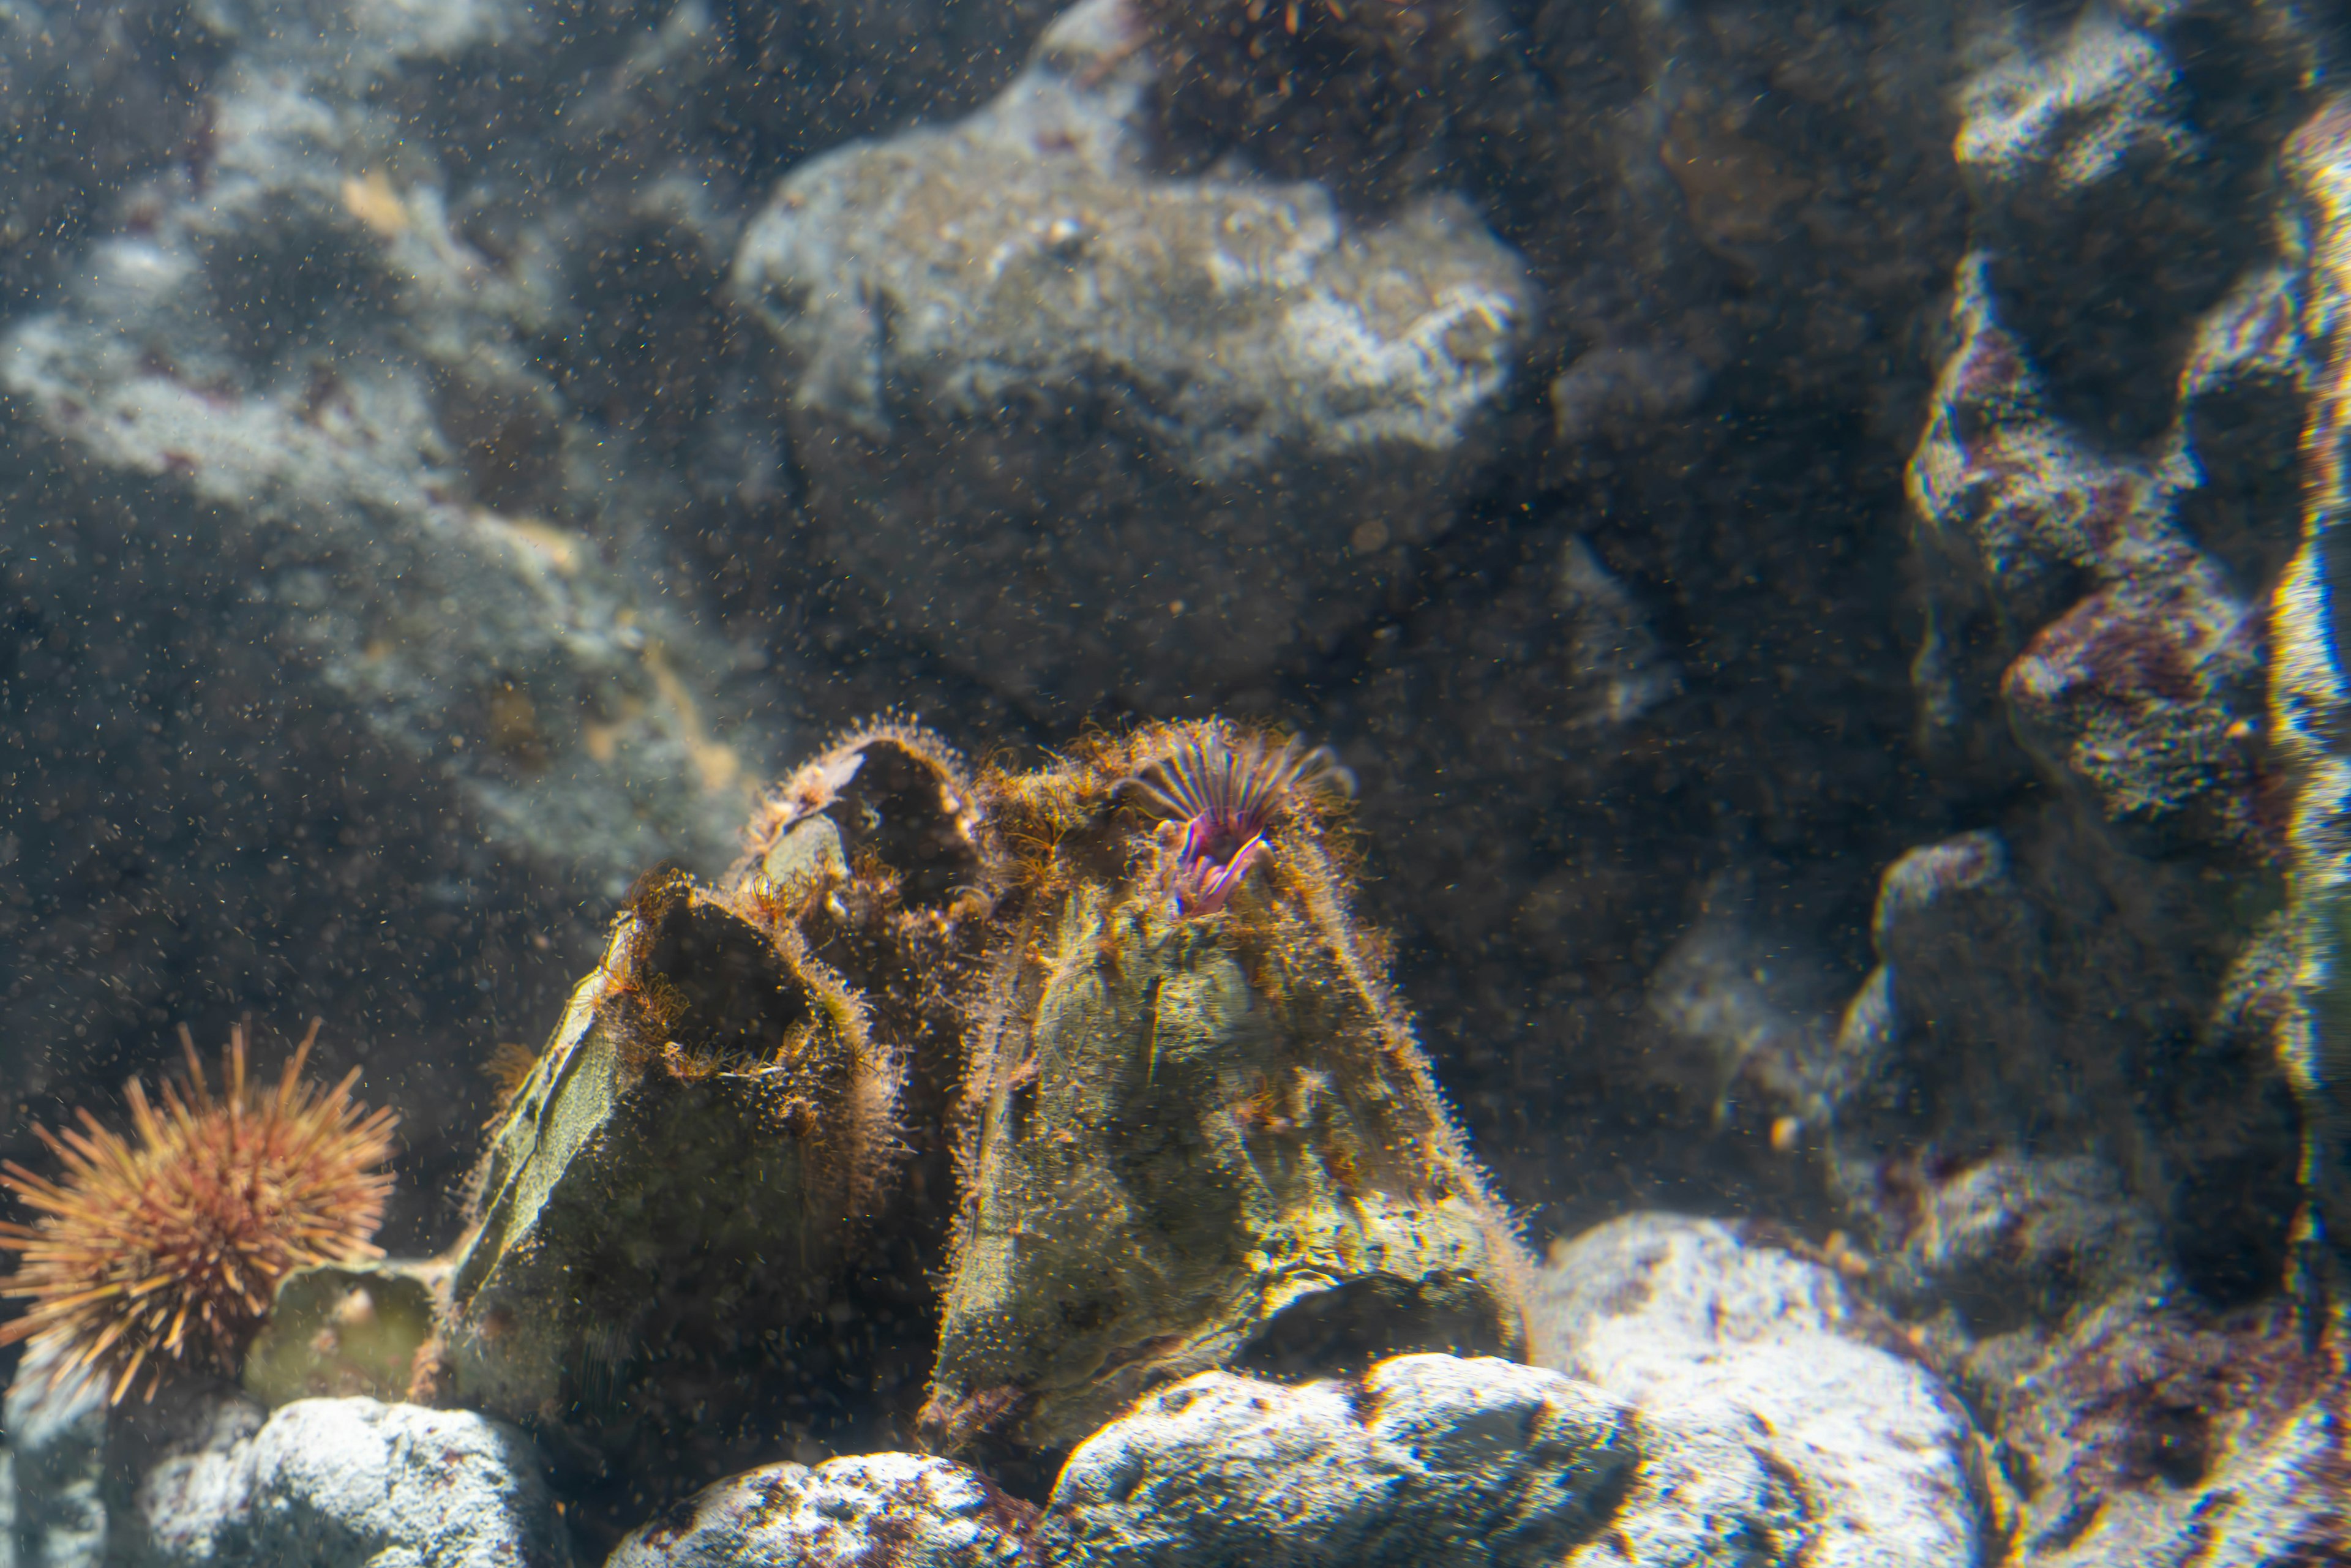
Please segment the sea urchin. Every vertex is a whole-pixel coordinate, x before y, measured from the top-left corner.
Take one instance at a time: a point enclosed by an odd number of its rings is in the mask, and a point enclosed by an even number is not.
[[[80,1130],[36,1130],[66,1168],[57,1182],[7,1162],[0,1182],[43,1215],[34,1225],[0,1222],[0,1247],[22,1256],[2,1294],[31,1302],[26,1314],[0,1327],[0,1345],[30,1339],[50,1350],[55,1377],[96,1368],[118,1403],[145,1369],[149,1397],[174,1364],[232,1368],[268,1311],[277,1281],[297,1267],[381,1256],[370,1241],[381,1220],[392,1177],[380,1168],[392,1152],[392,1112],[369,1111],[350,1098],[357,1069],[327,1092],[301,1076],[320,1024],[316,1019],[273,1090],[247,1082],[245,1029],[235,1028],[224,1060],[225,1092],[214,1098],[184,1026],[185,1082],[163,1086],[160,1111],[135,1078],[126,1087],[139,1141],[136,1145],[79,1110]]]

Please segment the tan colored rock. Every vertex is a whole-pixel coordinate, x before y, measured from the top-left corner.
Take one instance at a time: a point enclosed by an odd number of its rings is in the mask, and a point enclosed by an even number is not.
[[[1154,827],[1151,794],[1130,784],[1187,746],[1249,760],[1248,737],[1217,723],[1155,727],[996,788],[997,831],[1023,852],[984,993],[973,1002],[963,1193],[927,1426],[932,1440],[958,1448],[984,1433],[1031,1451],[1064,1449],[1149,1388],[1212,1366],[1330,1370],[1403,1349],[1520,1354],[1522,1259],[1509,1218],[1471,1162],[1385,977],[1384,954],[1353,922],[1328,798],[1303,780],[1272,792],[1262,821],[1270,854],[1214,914],[1187,908],[1176,821]]]
[[[719,895],[674,875],[640,890],[617,925],[602,964],[577,988],[562,1026],[513,1100],[478,1176],[482,1225],[456,1260],[448,1343],[461,1401],[500,1415],[552,1418],[582,1408],[591,1418],[654,1331],[690,1343],[721,1314],[736,1333],[788,1324],[822,1304],[837,1264],[890,1171],[898,1071],[893,1054],[873,1039],[863,1001],[810,954],[798,930],[773,903]]]

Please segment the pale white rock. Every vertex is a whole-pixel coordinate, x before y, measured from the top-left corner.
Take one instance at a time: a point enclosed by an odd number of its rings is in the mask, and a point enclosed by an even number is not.
[[[838,149],[797,169],[743,234],[732,289],[781,346],[781,410],[820,552],[952,663],[1029,704],[1081,710],[1113,692],[1156,706],[1252,677],[1354,624],[1410,547],[1441,533],[1482,455],[1538,302],[1520,259],[1457,199],[1421,200],[1375,223],[1347,216],[1322,186],[1230,175],[1171,179],[1152,171],[1141,109],[1151,69],[1119,0],[1090,0],[1049,30],[1028,70],[987,108],[962,121]]]
[[[1754,1562],[1810,1563],[1815,1568],[1965,1568],[1979,1562],[1991,1500],[1983,1495],[1976,1431],[1959,1401],[1919,1364],[1867,1342],[1859,1307],[1834,1270],[1773,1248],[1746,1246],[1729,1228],[1711,1220],[1642,1213],[1606,1223],[1555,1249],[1531,1310],[1538,1359],[1637,1407],[1645,1469],[1612,1529],[1572,1560],[1583,1567],[1711,1563],[1741,1541]]]
[[[145,1568],[205,1568],[267,1564],[271,1568],[569,1568],[568,1537],[542,1477],[537,1449],[521,1432],[475,1414],[349,1398],[300,1400],[279,1408],[258,1431],[226,1445],[164,1459],[144,1474],[135,1494],[142,1537],[136,1560]]]
[[[785,1462],[743,1473],[711,1486],[631,1533],[606,1561],[605,1568],[799,1568],[802,1564],[887,1561],[896,1568],[994,1568],[1018,1559],[1033,1507],[1009,1498],[963,1467],[940,1458],[903,1452],[834,1458],[814,1468]]]
[[[1245,1563],[1266,1568],[1434,1568],[1549,1564],[1602,1526],[1637,1458],[1628,1412],[1591,1387],[1539,1369],[1494,1359],[1416,1354],[1378,1363],[1360,1380],[1281,1385],[1223,1373],[1204,1373],[1153,1396],[1080,1445],[1066,1464],[1036,1532],[1037,1549],[1054,1568],[1108,1563],[1173,1567]]]

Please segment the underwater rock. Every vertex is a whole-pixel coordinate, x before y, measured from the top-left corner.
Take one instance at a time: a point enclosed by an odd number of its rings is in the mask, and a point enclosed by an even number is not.
[[[1882,1252],[1884,1287],[1921,1313],[1949,1307],[1973,1334],[2043,1332],[2106,1292],[2156,1294],[2185,1282],[2214,1303],[2241,1302],[2275,1288],[2285,1262],[2299,1128],[2273,1039],[2285,989],[2282,929],[2261,882],[2223,878],[2195,862],[2143,861],[2064,815],[1921,846],[1886,869],[1873,926],[1881,965],[1848,1008],[1834,1047],[1836,1095],[1813,1113],[1832,1179]],[[2119,1153],[2161,1146],[2160,1167]],[[2164,967],[2166,955],[2194,956],[2194,965]]]
[[[418,1355],[434,1333],[439,1284],[446,1278],[445,1267],[384,1263],[370,1266],[317,1266],[296,1270],[278,1284],[269,1315],[245,1354],[240,1379],[245,1391],[273,1407],[301,1398],[364,1396],[395,1402],[406,1396],[415,1377]]]
[[[1834,1176],[1881,1249],[1865,1265],[1875,1299],[1912,1320],[1898,1332],[1977,1411],[2016,1505],[2011,1516],[2026,1561],[2099,1563],[2176,1560],[2197,1498],[2210,1495],[2210,1522],[2239,1542],[2329,1541],[2321,1513],[2230,1500],[2290,1491],[2296,1469],[2312,1473],[2310,1427],[2338,1419],[2314,1393],[2335,1350],[2303,1343],[2276,1290],[2290,1263],[2298,1124],[2276,1047],[2285,1003],[2283,925],[2257,901],[2215,901],[2211,878],[2115,853],[2070,830],[2020,824],[2022,842],[1981,831],[1919,849],[1886,870],[1876,925],[1883,966],[1849,1009],[1838,1048],[1852,1070],[1823,1144]],[[2172,971],[2174,992],[2149,986],[2166,946],[2209,934],[2215,915],[2251,934],[2223,974]],[[2117,1155],[2158,1146],[2164,1164]]]
[[[646,877],[620,915],[603,965],[581,982],[545,1051],[518,1078],[475,1180],[472,1211],[481,1223],[455,1258],[435,1396],[530,1422],[569,1485],[594,1485],[572,1523],[606,1546],[654,1503],[775,1455],[871,1444],[912,1413],[935,1339],[935,1292],[955,1186],[946,1113],[961,1070],[959,1003],[989,935],[986,830],[960,759],[925,731],[893,721],[853,731],[785,782],[750,824],[750,851],[713,887],[674,872]]]
[[[1934,416],[1912,459],[1909,479],[1922,551],[1937,570],[1919,667],[1928,742],[1958,750],[1993,686],[2015,734],[2049,776],[2086,795],[2095,811],[2153,853],[2209,846],[2260,854],[2266,832],[2255,788],[2258,756],[2249,742],[2261,704],[2260,619],[2223,565],[2196,547],[2179,513],[2197,474],[2174,457],[2152,462],[2103,454],[2051,413],[2043,377],[1993,313],[1981,256],[1961,268],[1951,325],[1959,345],[1945,365]]]
[[[11,1549],[19,1568],[97,1568],[107,1547],[109,1513],[105,1485],[108,1420],[107,1387],[92,1375],[53,1382],[53,1352],[29,1351],[8,1388],[0,1417],[7,1436],[12,1487]]]
[[[1179,1568],[1197,1563],[1246,1563],[1287,1568],[1530,1568],[1552,1564],[1604,1527],[1640,1453],[1626,1411],[1588,1386],[1541,1370],[1490,1359],[1415,1354],[1376,1363],[1358,1379],[1287,1385],[1210,1372],[1154,1393],[1072,1452],[1037,1527],[1035,1551],[1054,1568],[1107,1562]]]
[[[37,225],[0,242],[0,281],[54,270],[56,285],[10,304],[1,372],[13,413],[0,463],[0,574],[13,629],[1,659],[0,747],[15,758],[10,799],[45,801],[42,827],[0,836],[0,980],[21,1011],[18,1044],[0,1064],[0,1134],[19,1159],[34,1145],[18,1106],[83,1100],[141,1065],[171,1020],[291,1005],[319,1013],[403,1093],[406,1192],[388,1221],[396,1246],[438,1244],[436,1196],[471,1157],[486,1100],[475,1064],[483,1038],[545,1008],[544,948],[584,965],[597,938],[578,910],[614,899],[651,862],[722,866],[776,727],[770,661],[716,633],[674,560],[664,527],[694,504],[667,451],[645,454],[609,406],[569,400],[548,370],[574,310],[619,316],[639,275],[572,287],[634,213],[626,255],[650,257],[675,185],[605,147],[595,169],[631,196],[548,182],[583,83],[623,74],[650,22],[632,6],[535,8],[493,0],[293,4],[15,7],[0,19],[0,120],[12,126],[5,208]],[[708,319],[739,214],[726,214],[700,295]],[[78,205],[50,206],[68,156]],[[633,393],[658,382],[638,361],[618,373]],[[611,219],[575,224],[569,203]]]
[[[2020,1560],[2035,1564],[2226,1563],[2259,1568],[2340,1560],[2351,1548],[2351,1394],[2339,1338],[2310,1344],[2293,1306],[2281,1299],[2219,1317],[2202,1312],[2185,1295],[2116,1292],[2076,1316],[2045,1342],[1977,1346],[1963,1378],[2000,1434],[1993,1456],[2022,1498],[2015,1535]]]
[[[691,1346],[706,1334],[747,1348],[824,1304],[852,1231],[869,1218],[892,1159],[900,1067],[870,1029],[866,1003],[813,956],[797,929],[774,908],[724,897],[674,875],[643,887],[617,925],[602,965],[578,987],[565,1019],[516,1094],[477,1176],[479,1227],[454,1261],[446,1342],[458,1401],[512,1417],[574,1423],[590,1437],[618,1406],[637,1357]]]
[[[0,308],[12,311],[50,282],[128,184],[159,172],[183,152],[204,120],[204,99],[225,52],[227,22],[217,7],[183,0],[137,0],[129,4],[14,5],[0,20]]]
[[[444,1345],[455,1398],[561,1435],[558,1461],[658,1490],[648,1465],[681,1479],[758,1441],[772,1421],[810,1438],[829,1354],[854,1393],[823,1440],[881,1428],[903,1354],[935,1354],[923,1421],[929,1440],[1031,1465],[1071,1446],[1154,1385],[1228,1364],[1296,1374],[1358,1368],[1378,1354],[1421,1348],[1512,1352],[1524,1343],[1516,1294],[1524,1262],[1508,1216],[1469,1159],[1384,975],[1376,936],[1354,925],[1333,800],[1351,782],[1328,753],[1211,720],[1091,740],[1042,772],[976,774],[928,731],[891,720],[851,733],[784,781],[749,826],[745,852],[715,890],[674,873],[643,883],[544,1054],[520,1081],[476,1179],[478,1228],[455,1260]]]
[[[2328,895],[2340,800],[2325,716],[2342,708],[2325,618],[2313,612],[2340,465],[2325,379],[2338,235],[2339,115],[2324,110],[2288,141],[2328,46],[2290,9],[2097,8],[2016,34],[1962,95],[1958,155],[1970,183],[1976,250],[1959,266],[1933,413],[1908,472],[1929,622],[1917,664],[1922,736],[1946,776],[1989,789],[2030,768],[2061,800],[2005,814],[1998,828],[1921,845],[1886,871],[1874,932],[1882,964],[1849,1008],[1839,1048],[1855,1066],[1826,1144],[1835,1184],[1881,1246],[1875,1281],[1981,1419],[2017,1499],[2017,1550],[2026,1562],[2287,1561],[2341,1551],[2341,1523],[2281,1500],[2336,1482],[2311,1465],[2311,1431],[2340,1418],[2309,1390],[2340,1335],[2340,1266],[2314,1249],[2343,1166],[2326,1151]],[[2282,1333],[2281,1285],[2303,1292],[2304,1342]]]
[[[2329,1273],[2339,1309],[2351,1271],[2351,842],[2344,830],[2351,797],[2351,753],[2343,737],[2351,716],[2351,660],[2338,629],[2340,531],[2351,517],[2351,477],[2339,430],[2342,401],[2351,383],[2351,341],[2345,338],[2343,310],[2351,301],[2351,109],[2338,100],[2296,132],[2284,162],[2309,240],[2301,304],[2311,319],[2315,375],[2302,429],[2304,510],[2292,558],[2279,576],[2271,605],[2273,667],[2270,717],[2290,800],[2285,827],[2286,856],[2291,871],[2289,979],[2278,1028],[2279,1054],[2304,1112],[2308,1147],[2302,1171],[2336,1262]]]
[[[1840,1062],[1834,1049],[1840,975],[1800,933],[1756,918],[1753,876],[1729,871],[1715,880],[1693,921],[1649,977],[1646,1009],[1654,1044],[1649,1075],[1693,1095],[1702,1082],[1719,1085],[1716,1115],[1728,1123],[1740,1101],[1760,1096],[1776,1106],[1806,1108],[1774,1134],[1786,1143],[1837,1096]]]
[[[465,475],[469,418],[520,446],[534,418],[547,427],[538,456],[496,454],[498,469],[559,462],[550,395],[493,354],[533,308],[517,289],[488,287],[452,225],[437,184],[381,169],[386,129],[275,80],[223,98],[216,117],[217,188],[164,208],[151,227],[104,243],[66,308],[26,320],[12,333],[7,384],[49,436],[21,456],[13,482],[145,533],[199,516],[217,551],[183,591],[234,587],[228,622],[276,652],[279,665],[389,750],[442,775],[453,800],[513,852],[620,878],[669,853],[719,864],[732,823],[764,759],[721,711],[733,656],[661,609],[631,546],[600,537],[557,495],[487,492]],[[215,317],[219,296],[268,299],[266,321]]]
[[[83,1378],[51,1386],[37,1354],[8,1391],[12,1523],[0,1556],[25,1568],[193,1568],[214,1563],[266,1563],[270,1568],[352,1568],[392,1562],[487,1568],[558,1568],[570,1561],[566,1535],[534,1448],[523,1434],[468,1412],[441,1412],[365,1398],[298,1400],[273,1415],[228,1384],[185,1379],[165,1385],[154,1398],[108,1409],[102,1381]]]
[[[800,1568],[803,1564],[883,1560],[904,1568],[1008,1568],[1020,1558],[1036,1511],[953,1463],[926,1456],[887,1453],[836,1458],[813,1468],[784,1463],[730,1478],[682,1502],[627,1537],[605,1562],[604,1568]]]
[[[225,1381],[198,1375],[165,1381],[152,1396],[109,1406],[109,1385],[102,1377],[69,1373],[54,1380],[51,1347],[30,1348],[7,1394],[6,1416],[12,1462],[15,1560],[29,1568],[108,1568],[116,1563],[144,1563],[144,1522],[135,1493],[141,1480],[161,1463],[225,1450],[260,1429],[267,1413]]]
[[[1525,1342],[1518,1294],[1525,1264],[1510,1218],[1469,1156],[1385,976],[1384,954],[1355,918],[1334,817],[1301,750],[1211,722],[1155,727],[1075,750],[1052,768],[993,782],[988,801],[998,841],[1025,848],[997,917],[1005,932],[970,1007],[959,1207],[925,1432],[951,1452],[980,1436],[1037,1452],[1064,1449],[1155,1385],[1217,1365],[1296,1373],[1359,1368],[1376,1354],[1416,1349],[1515,1354]]]
[[[1622,1218],[1555,1247],[1529,1299],[1538,1361],[1588,1382],[1635,1408],[1647,1487],[1615,1529],[1635,1544],[1588,1561],[1652,1563],[1709,1560],[1684,1542],[1692,1536],[1724,1546],[1742,1512],[1761,1517],[1773,1543],[1761,1560],[1823,1564],[1961,1568],[1994,1549],[2000,1500],[1984,1473],[1980,1439],[1959,1401],[1902,1350],[1895,1328],[1830,1269],[1772,1248],[1750,1245],[1716,1221],[1642,1213]],[[1663,1478],[1687,1473],[1726,1501],[1701,1503]]]
[[[2170,422],[2179,369],[2198,317],[2214,306],[2269,241],[2262,208],[2271,191],[2260,170],[2306,109],[2328,45],[2322,28],[2286,7],[2258,5],[2204,13],[2193,5],[2151,5],[2053,14],[2042,26],[1987,30],[1995,55],[1962,86],[1954,156],[1972,196],[1974,235],[1986,248],[1987,280],[2003,318],[2020,330],[2065,416],[2106,444],[2148,442]]]
[[[1410,548],[1440,533],[1481,457],[1537,299],[1516,258],[1457,200],[1420,202],[1377,224],[1351,224],[1319,186],[1155,176],[1133,121],[1149,69],[1121,45],[1132,26],[1113,0],[1095,0],[1056,23],[1029,70],[989,107],[961,123],[840,150],[796,170],[744,235],[733,289],[782,347],[784,411],[817,549],[951,664],[1015,700],[1057,714],[1084,712],[1110,695],[1153,711],[1245,683],[1358,625]]]
[[[284,1406],[256,1431],[202,1453],[167,1458],[140,1479],[136,1504],[145,1530],[137,1561],[152,1568],[195,1568],[216,1563],[267,1563],[281,1568],[357,1568],[396,1562],[436,1568],[566,1568],[571,1559],[562,1521],[545,1485],[537,1451],[523,1433],[473,1414],[352,1398],[302,1400]]]

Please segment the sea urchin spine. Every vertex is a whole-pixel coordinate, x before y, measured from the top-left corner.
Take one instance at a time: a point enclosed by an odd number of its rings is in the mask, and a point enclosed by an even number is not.
[[[160,1111],[135,1078],[126,1087],[139,1141],[136,1145],[80,1110],[81,1129],[36,1130],[66,1168],[56,1182],[7,1162],[0,1182],[44,1216],[32,1225],[0,1222],[0,1247],[22,1256],[2,1294],[32,1303],[25,1315],[0,1327],[0,1345],[30,1339],[50,1347],[55,1377],[97,1369],[118,1403],[145,1370],[150,1398],[171,1365],[193,1362],[229,1370],[269,1312],[277,1282],[298,1267],[381,1256],[370,1240],[381,1220],[392,1177],[380,1168],[391,1154],[394,1113],[367,1110],[350,1098],[358,1069],[325,1092],[301,1075],[320,1025],[315,1019],[274,1091],[247,1083],[245,1030],[235,1028],[224,1059],[225,1093],[214,1098],[184,1027],[185,1082],[163,1086]]]

